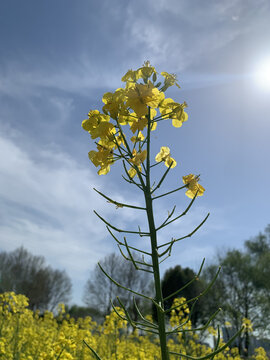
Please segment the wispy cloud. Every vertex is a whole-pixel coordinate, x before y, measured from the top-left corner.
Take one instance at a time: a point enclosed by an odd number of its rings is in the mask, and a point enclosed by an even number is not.
[[[154,63],[179,72],[186,68],[190,68],[193,64],[213,56],[216,50],[221,49],[241,35],[248,33],[252,33],[258,26],[258,18],[260,18],[262,23],[268,23],[269,2],[266,0],[260,0],[254,10],[254,2],[234,0],[223,2],[210,1],[206,3],[174,0],[161,0],[157,1],[153,0],[148,0],[143,7],[143,13],[137,3],[130,3],[126,19],[126,28],[132,39],[132,45],[141,49],[141,53],[148,58]]]
[[[4,248],[11,249],[22,244],[32,251],[45,255],[50,260],[56,264],[73,269],[83,266],[83,261],[77,261],[79,255],[91,255],[87,261],[89,265],[93,264],[96,258],[102,251],[102,242],[106,237],[101,226],[90,212],[91,206],[94,202],[96,208],[102,208],[102,204],[95,193],[89,191],[90,185],[95,183],[94,177],[90,170],[82,169],[66,154],[48,149],[39,151],[36,147],[37,154],[33,157],[9,139],[0,137],[1,159],[1,182],[0,189],[1,199],[6,205],[1,217],[1,229]],[[65,262],[67,253],[74,258],[70,263]],[[91,251],[87,244],[91,238]],[[85,246],[85,251],[81,250]]]
[[[110,237],[104,224],[96,216],[93,212],[93,208],[110,222],[114,216],[113,223],[120,228],[137,230],[137,223],[140,223],[141,215],[131,210],[116,210],[114,205],[109,204],[92,189],[94,187],[120,202],[126,202],[126,191],[111,183],[105,182],[103,177],[97,177],[95,168],[83,168],[69,155],[54,146],[45,148],[36,144],[30,146],[24,146],[25,141],[18,138],[24,136],[16,132],[8,135],[1,133],[0,140],[0,197],[2,205],[0,211],[0,225],[1,241],[0,250],[10,251],[22,245],[34,254],[43,255],[52,266],[66,269],[73,281],[83,285],[90,269],[94,267],[98,260],[116,249],[114,242]],[[134,204],[139,204],[137,200],[132,199]]]

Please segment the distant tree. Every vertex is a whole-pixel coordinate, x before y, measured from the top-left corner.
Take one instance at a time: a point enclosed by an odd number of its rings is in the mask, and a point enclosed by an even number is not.
[[[183,287],[192,280],[194,280],[196,276],[195,272],[189,268],[183,268],[179,265],[168,269],[164,274],[162,281],[162,291],[164,298],[165,298],[177,291],[179,289]],[[173,296],[164,302],[165,309],[169,309],[172,305],[175,298],[184,297],[188,300],[193,298],[199,295],[204,289],[204,283],[199,279],[197,279],[188,286],[184,288],[181,292]],[[203,312],[202,309],[205,300],[202,297],[195,306],[191,315],[191,319],[193,324],[195,325],[203,320],[202,317]],[[153,305],[153,315],[156,320],[156,309]],[[170,314],[167,315],[170,316]]]
[[[103,314],[100,313],[98,309],[89,307],[80,306],[76,305],[71,305],[73,306],[66,306],[66,314],[67,314],[71,315],[69,316],[75,319],[81,318],[85,318],[86,316],[90,316],[93,320],[97,322],[101,322],[103,319]]]
[[[237,250],[230,250],[226,254],[218,256],[218,262],[221,266],[221,273],[213,287],[209,292],[207,308],[208,312],[212,311],[218,307],[222,307],[223,311],[220,315],[222,321],[229,321],[232,326],[232,331],[240,330],[243,318],[251,320],[255,331],[262,336],[269,335],[270,325],[269,326],[270,306],[270,239],[268,227],[265,233],[245,242],[245,248],[243,251]],[[241,354],[248,357],[250,345],[250,336],[248,331],[246,331],[239,337],[237,345]],[[206,281],[211,278],[217,266],[212,265],[204,270],[203,276]]]
[[[86,284],[83,299],[84,303],[90,307],[94,307],[104,314],[108,314],[112,310],[111,301],[117,306],[120,306],[116,298],[119,297],[124,304],[131,312],[135,319],[137,312],[134,311],[133,300],[133,294],[130,293],[118,287],[109,280],[100,269],[97,264]],[[120,255],[112,253],[99,261],[99,262],[104,270],[116,281],[127,288],[131,288],[135,291],[150,295],[152,292],[152,283],[149,275],[146,271],[145,273],[136,270],[132,262],[128,262]],[[145,305],[140,298],[136,297],[137,304],[145,307]],[[133,253],[134,258],[137,256]]]
[[[47,309],[53,311],[59,302],[64,302],[68,301],[71,290],[71,281],[65,271],[55,270],[45,264],[45,260],[43,256],[35,256],[22,247],[21,247],[11,252],[0,252],[0,287],[2,292],[13,291],[18,294],[23,294],[29,298],[29,308],[33,310],[38,309],[42,311]]]

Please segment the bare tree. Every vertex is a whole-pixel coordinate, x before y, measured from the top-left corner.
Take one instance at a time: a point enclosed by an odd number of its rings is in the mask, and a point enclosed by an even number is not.
[[[97,264],[86,284],[84,293],[83,300],[88,306],[95,307],[104,314],[109,313],[112,307],[111,304],[111,300],[115,305],[119,305],[116,298],[119,297],[124,304],[131,312],[135,317],[133,298],[133,294],[118,287],[107,278]],[[116,281],[127,288],[131,288],[135,291],[151,295],[153,289],[153,285],[151,281],[151,278],[148,273],[143,273],[136,270],[132,262],[128,262],[120,255],[112,253],[99,261],[99,262],[104,270]],[[146,305],[141,303],[141,299],[136,298],[136,302],[144,307]],[[136,258],[135,253],[132,257]]]
[[[59,302],[64,302],[68,301],[71,290],[71,281],[65,271],[55,270],[45,264],[45,260],[43,256],[35,256],[22,247],[21,247],[9,253],[5,252],[0,253],[0,288],[1,292],[9,291],[13,291],[18,294],[23,294],[29,298],[29,308],[34,310],[38,309],[42,311],[47,309],[53,311]]]

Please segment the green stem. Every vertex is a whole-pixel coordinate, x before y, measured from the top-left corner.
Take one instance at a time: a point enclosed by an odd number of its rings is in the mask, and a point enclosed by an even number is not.
[[[152,201],[150,179],[150,133],[151,111],[148,107],[148,118],[147,141],[146,178],[144,192],[146,208],[148,223],[151,242],[151,253],[153,269],[154,273],[155,293],[155,300],[159,307],[157,307],[158,328],[159,332],[160,343],[161,351],[161,360],[169,360],[169,355],[166,338],[165,318],[163,297],[162,293],[160,275],[159,263],[157,243],[157,232],[155,226],[153,211],[153,206]]]

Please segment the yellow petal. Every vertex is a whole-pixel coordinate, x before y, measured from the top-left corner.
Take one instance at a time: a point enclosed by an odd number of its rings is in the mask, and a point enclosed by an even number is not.
[[[102,168],[98,171],[98,175],[103,175],[107,174],[110,170],[110,165],[105,166],[107,167],[100,167]]]
[[[134,177],[136,174],[137,173],[135,169],[134,168],[130,168],[128,172],[128,173],[131,178],[135,178]]]
[[[177,119],[173,119],[172,121],[172,125],[177,128],[180,128],[182,126],[183,122]]]
[[[155,160],[158,162],[165,161],[168,156],[170,155],[170,151],[169,147],[161,147],[160,150],[160,152],[156,155]]]
[[[169,155],[165,161],[165,165],[168,167],[170,167],[170,164],[171,166],[172,169],[173,168],[177,165],[177,162],[171,157]],[[172,164],[172,166],[171,164],[171,162]]]

